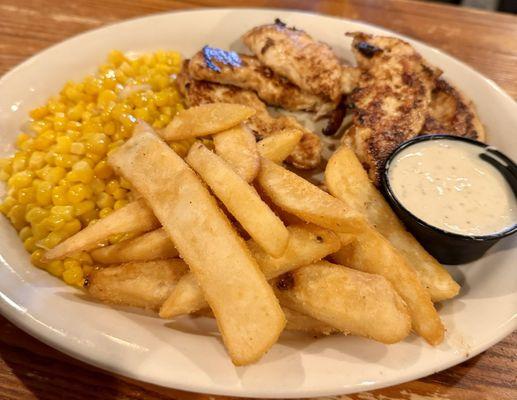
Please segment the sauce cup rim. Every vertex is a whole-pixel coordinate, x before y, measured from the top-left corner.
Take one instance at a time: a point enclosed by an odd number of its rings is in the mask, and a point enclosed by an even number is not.
[[[517,222],[505,229],[500,231],[485,235],[463,235],[445,230],[430,224],[420,218],[406,208],[398,199],[392,189],[390,184],[389,171],[392,161],[400,152],[413,145],[420,142],[438,140],[454,140],[469,143],[485,149],[494,147],[488,144],[469,138],[447,134],[430,134],[415,137],[404,142],[399,145],[395,149],[386,160],[382,168],[381,181],[384,191],[391,203],[400,209],[414,220],[414,222],[424,228],[435,232],[447,237],[470,242],[480,242],[500,239],[511,235],[517,231]],[[501,174],[505,180],[507,179]]]

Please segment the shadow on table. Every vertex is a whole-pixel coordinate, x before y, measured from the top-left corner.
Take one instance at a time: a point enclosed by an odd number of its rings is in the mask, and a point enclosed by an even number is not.
[[[22,386],[12,390],[12,396],[6,399],[13,399],[32,398],[30,392],[35,399],[42,400],[71,399],[76,400],[111,400],[130,399],[161,400],[179,398],[175,395],[164,395],[166,389],[156,388],[146,384],[144,389],[132,381],[127,383],[118,377],[108,374],[75,360],[40,342],[21,331],[6,321],[0,315],[0,358]]]

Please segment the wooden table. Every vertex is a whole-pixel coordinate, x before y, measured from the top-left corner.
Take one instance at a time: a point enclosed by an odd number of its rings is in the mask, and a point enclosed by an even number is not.
[[[517,16],[482,12],[434,4],[397,0],[321,0],[234,1],[208,0],[79,0],[73,1],[51,0],[0,0],[0,75],[36,52],[77,33],[119,20],[162,11],[209,6],[233,5],[275,7],[307,10],[371,22],[424,41],[446,51],[470,64],[502,86],[512,96],[517,99]],[[89,400],[168,399],[208,399],[213,397],[169,390],[135,382],[103,372],[63,355],[25,334],[0,316],[0,400],[55,399]],[[456,367],[420,380],[382,390],[340,397],[340,400],[502,400],[517,399],[517,332],[484,353]]]

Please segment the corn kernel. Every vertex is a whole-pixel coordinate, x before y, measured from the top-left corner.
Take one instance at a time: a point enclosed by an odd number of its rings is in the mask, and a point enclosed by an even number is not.
[[[89,264],[93,264],[93,261],[90,255],[86,252],[79,252],[70,257],[70,259],[76,260],[80,265]]]
[[[61,102],[55,99],[54,100],[50,100],[47,105],[49,111],[54,114],[56,113],[63,112],[66,108],[66,106]]]
[[[95,268],[93,265],[83,264],[82,266],[83,274],[84,276],[88,276]],[[83,281],[83,286],[84,284],[84,279]]]
[[[74,217],[74,207],[69,205],[63,205],[59,206],[59,205],[51,208],[51,214],[58,216],[59,216],[65,219],[65,221],[69,221],[73,219]]]
[[[18,200],[20,204],[22,204],[26,205],[35,201],[36,199],[36,191],[34,187],[28,187],[26,188],[20,189],[18,192]]]
[[[82,286],[83,281],[84,279],[83,272],[80,266],[75,266],[64,270],[63,274],[62,275],[63,279],[67,284],[71,285]]]
[[[26,213],[25,217],[28,222],[32,224],[34,223],[38,223],[39,222],[48,216],[48,211],[40,207],[34,207]]]
[[[86,148],[84,144],[79,142],[75,142],[71,144],[70,148],[70,152],[73,154],[77,155],[81,155],[85,154],[86,150]]]
[[[93,153],[99,155],[105,155],[108,149],[108,145],[110,141],[108,136],[102,133],[98,133],[91,136],[87,143],[87,150]]]
[[[3,170],[0,170],[0,181],[6,181],[8,180],[10,176],[9,173]]]
[[[56,166],[68,169],[72,167],[73,165],[79,161],[79,157],[75,155],[71,154],[63,154],[59,153],[55,155],[54,160]]]
[[[63,231],[69,235],[72,235],[76,233],[82,229],[82,225],[79,219],[74,218],[66,223],[64,229],[63,227]]]
[[[99,217],[102,218],[106,217],[107,216],[113,212],[113,209],[108,207],[106,208],[102,208],[99,212]]]
[[[63,228],[66,222],[65,218],[62,216],[54,214],[50,214],[43,222],[46,228],[51,231],[55,231],[59,230]]]
[[[108,62],[112,63],[113,65],[117,67],[121,65],[123,63],[128,61],[122,52],[117,50],[113,50],[109,53],[108,58]]]
[[[64,238],[63,234],[59,232],[55,231],[51,231],[46,237],[42,239],[37,242],[37,246],[46,250],[50,249],[54,247],[61,242]]]
[[[66,173],[65,169],[62,167],[52,167],[50,168],[49,168],[46,174],[43,178],[45,180],[51,183],[55,184],[61,180],[62,179],[63,179]]]
[[[44,219],[42,222],[38,223],[31,223],[33,235],[37,241],[38,241],[46,237],[50,232],[50,231],[46,225]]]
[[[113,194],[120,186],[119,182],[117,180],[113,179],[106,184],[106,186],[105,191],[109,194]]]
[[[36,195],[35,193],[37,205],[43,206],[50,205],[52,202],[52,184],[49,182],[43,181],[36,186]]]
[[[117,94],[112,90],[107,89],[109,90],[104,90],[100,93],[98,97],[97,104],[99,107],[104,108],[110,104],[111,103],[116,101],[117,99]]]
[[[85,112],[85,108],[83,103],[79,103],[69,109],[66,114],[68,119],[73,121],[77,121],[81,120],[81,118],[84,112]]]
[[[66,270],[68,269],[80,267],[80,262],[77,260],[73,258],[67,258],[64,262],[64,269]]]
[[[105,208],[109,207],[109,208],[113,207],[115,201],[113,197],[107,193],[102,192],[104,193],[99,193],[96,200],[96,203],[99,208]]]
[[[24,247],[27,251],[31,253],[37,250],[37,246],[36,245],[37,239],[33,236],[28,236],[27,238],[23,239],[22,238]],[[22,229],[25,229],[29,227],[26,227]]]
[[[98,94],[102,87],[102,83],[100,79],[92,76],[86,78],[84,82],[85,84],[85,90],[87,94],[95,95]]]
[[[124,199],[127,195],[127,191],[120,187],[116,189],[112,195],[115,200],[120,200]]]
[[[37,150],[46,150],[54,143],[55,135],[53,132],[49,131],[45,131],[39,135],[34,139],[33,147]]]
[[[55,152],[56,151],[62,153],[66,153],[70,152],[71,147],[72,143],[72,139],[70,137],[66,136],[59,136],[56,140]]]
[[[66,119],[64,114],[62,113],[58,113],[54,118],[53,127],[56,132],[61,132],[65,130],[67,125],[67,119]]]
[[[10,196],[7,196],[3,201],[3,202],[1,205],[1,210],[3,214],[7,215],[10,210],[17,202],[17,201],[14,197]]]
[[[75,184],[68,189],[67,196],[68,201],[75,205],[76,204],[82,202],[82,201],[91,197],[93,193],[92,189],[88,186],[84,184]]]
[[[18,235],[22,241],[25,241],[27,238],[32,236],[32,231],[30,227],[26,226],[19,231]]]
[[[19,147],[21,147],[25,142],[31,138],[31,136],[26,133],[22,133],[17,137],[16,141],[16,145]]]
[[[94,172],[88,162],[84,160],[81,160],[73,165],[72,171],[67,174],[67,178],[71,181],[76,182],[89,183],[93,180]]]
[[[44,118],[48,113],[49,112],[46,106],[42,106],[34,109],[29,113],[30,117],[36,120]]]
[[[64,270],[63,262],[60,260],[54,260],[49,263],[49,264],[45,266],[45,268],[48,272],[57,277],[61,277],[62,276],[65,269]]]
[[[102,81],[102,87],[105,89],[113,89],[116,87],[117,83],[116,77],[115,75],[115,71],[111,69],[109,69],[104,73]]]
[[[167,92],[163,91],[156,94],[156,96],[155,101],[157,105],[161,107],[166,105],[170,103],[171,97]]]
[[[37,170],[43,168],[45,164],[45,153],[40,151],[35,151],[31,156],[28,163],[28,167],[32,170]]]
[[[113,207],[114,210],[117,210],[125,206],[130,203],[127,200],[123,199],[118,199],[120,200],[116,200]]]
[[[7,216],[10,220],[13,226],[18,230],[20,230],[27,225],[27,221],[25,219],[26,207],[23,205],[17,204],[12,207],[11,208],[8,213]]]
[[[101,161],[95,166],[94,170],[95,176],[102,179],[106,179],[112,176],[113,175],[113,171],[112,169],[104,159],[103,161]]]
[[[7,171],[5,172],[11,173],[12,171],[12,158],[0,158],[0,170]]]
[[[40,268],[45,268],[46,264],[43,260],[45,252],[43,249],[37,249],[32,253],[31,258],[31,263],[36,266]]]
[[[53,187],[51,196],[52,198],[52,203],[56,206],[66,206],[68,201],[67,198],[68,187],[62,185],[60,186]]]
[[[99,217],[99,213],[96,209],[92,209],[92,210],[85,212],[79,217],[81,222],[84,226],[88,226],[91,222],[97,220]]]
[[[74,205],[75,212],[75,216],[79,216],[84,214],[94,209],[95,208],[95,204],[93,201],[89,200],[85,200],[78,203]]]
[[[11,177],[8,181],[8,186],[17,189],[19,189],[30,186],[32,182],[34,176],[32,172],[30,171],[20,171],[22,172],[18,172],[11,176]]]
[[[105,190],[105,186],[104,182],[100,179],[94,178],[90,184],[90,186],[95,194],[97,194],[101,193]]]

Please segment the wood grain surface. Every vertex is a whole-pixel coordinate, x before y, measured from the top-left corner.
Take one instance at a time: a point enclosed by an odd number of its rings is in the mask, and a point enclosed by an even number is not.
[[[51,0],[0,0],[0,75],[35,53],[72,35],[106,24],[151,13],[199,7],[240,6],[291,8],[328,14],[370,22],[416,38],[444,50],[469,64],[496,82],[512,96],[517,97],[517,16],[463,9],[431,3],[396,0],[353,0],[273,0],[269,1],[173,0],[79,0],[73,1]],[[144,400],[171,399],[204,400],[225,398],[169,390],[129,380],[103,372],[66,356],[23,333],[0,316],[0,400],[49,400],[60,399],[83,400]],[[482,354],[455,367],[420,380],[376,391],[339,397],[340,400],[506,400],[517,399],[517,332]]]

